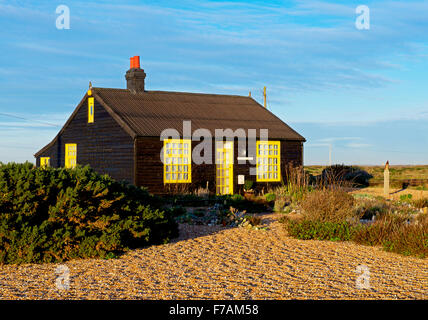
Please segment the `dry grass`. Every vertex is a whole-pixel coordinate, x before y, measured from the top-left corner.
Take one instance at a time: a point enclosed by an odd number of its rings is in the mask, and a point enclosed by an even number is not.
[[[380,216],[374,224],[362,228],[354,235],[353,240],[359,243],[369,245],[382,245],[385,250],[400,253],[400,254],[417,256],[423,258],[428,257],[428,219],[427,215],[420,215],[416,217],[411,217],[404,215],[400,215],[389,213]]]
[[[299,195],[306,192],[308,190],[309,180],[309,176],[305,172],[302,166],[295,166],[291,163],[289,163],[285,170],[285,174],[287,190],[288,194],[292,195],[294,194]]]
[[[323,190],[316,190],[307,194],[304,201],[301,204],[303,218],[306,220],[322,222],[333,222],[337,223],[345,221],[355,218],[353,209],[355,201],[353,197],[343,190],[337,189],[325,189]]]

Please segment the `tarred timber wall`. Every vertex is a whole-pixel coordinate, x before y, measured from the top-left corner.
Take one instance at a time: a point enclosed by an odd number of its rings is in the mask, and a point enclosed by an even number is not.
[[[148,187],[149,191],[153,193],[167,193],[175,188],[177,190],[194,190],[200,187],[206,187],[207,183],[210,190],[215,192],[215,164],[201,164],[197,165],[192,163],[192,184],[163,184],[163,165],[160,158],[160,153],[163,146],[163,141],[160,141],[159,137],[140,137],[136,139],[136,158],[135,162],[136,180],[136,185]],[[303,143],[299,141],[281,141],[281,175],[285,174],[285,169],[288,163],[292,162],[296,165],[303,165],[302,153]],[[250,167],[254,165],[248,163],[239,165],[237,160],[238,154],[238,143],[235,139],[234,148],[234,170],[233,174],[234,180],[234,193],[238,193],[243,190],[243,186],[238,184],[238,175],[244,175],[246,180],[256,181],[256,176],[250,176]],[[269,188],[280,184],[280,182],[274,183],[259,182],[255,184],[256,189],[260,190],[264,188],[266,192]],[[192,151],[199,141],[192,141]],[[214,157],[214,142],[212,145],[212,154]]]
[[[65,144],[70,143],[77,143],[77,163],[81,165],[88,164],[98,172],[102,174],[108,174],[117,180],[125,180],[133,184],[134,172],[134,144],[133,140],[119,125],[99,103],[95,100],[94,113],[95,119],[94,123],[88,123],[88,113],[87,102],[84,103],[70,123],[54,144],[36,159],[37,166],[40,166],[40,157],[51,157],[50,163],[52,167],[63,167],[65,163]]]

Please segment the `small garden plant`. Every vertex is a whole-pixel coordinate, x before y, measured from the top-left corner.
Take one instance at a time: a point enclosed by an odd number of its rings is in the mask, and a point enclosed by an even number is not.
[[[252,189],[254,182],[250,180],[245,180],[244,185],[244,191],[246,192],[250,192],[254,191]]]

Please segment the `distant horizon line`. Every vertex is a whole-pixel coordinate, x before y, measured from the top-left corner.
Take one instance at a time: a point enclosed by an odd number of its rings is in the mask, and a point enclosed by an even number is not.
[[[357,166],[377,167],[382,167],[386,164],[350,164],[340,163],[336,163],[331,166],[338,165]],[[406,166],[408,167],[413,166],[411,167],[424,166],[428,166],[428,162],[427,164],[390,164],[390,167]],[[305,164],[302,166],[307,167],[315,166],[322,167],[327,167],[331,165],[327,164]]]

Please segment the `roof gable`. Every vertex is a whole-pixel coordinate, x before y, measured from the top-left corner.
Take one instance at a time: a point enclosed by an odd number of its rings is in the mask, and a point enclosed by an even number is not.
[[[50,143],[37,152],[34,156],[37,157],[51,147],[58,140],[59,136],[63,133],[73,120],[79,111],[85,104],[89,95],[86,93],[66,122],[58,133]],[[111,108],[98,98],[96,98],[97,100],[117,123],[133,138],[137,135]]]
[[[250,97],[229,95],[190,93],[158,91],[146,91],[142,93],[132,93],[126,89],[93,88],[94,95],[107,109],[111,107],[111,112],[122,126],[126,125],[136,136],[159,136],[164,129],[171,128],[175,129],[182,135],[183,120],[191,120],[192,126],[192,131],[201,128],[209,129],[214,136],[215,129],[257,129],[257,136],[260,129],[269,129],[269,138],[285,139],[305,141],[304,138],[281,120]]]
[[[132,93],[126,89],[92,88],[92,94],[119,125],[133,138],[140,136],[160,136],[163,130],[170,128],[176,129],[182,135],[183,120],[191,120],[192,126],[192,131],[201,128],[209,129],[213,137],[216,129],[229,129],[236,130],[241,128],[245,130],[256,129],[258,137],[261,129],[268,129],[268,135],[270,139],[282,139],[306,141],[304,138],[281,120],[250,97],[228,95],[157,91],[146,91],[142,93]],[[51,142],[35,154],[36,158],[54,144],[71,122],[89,95],[85,95],[60,131]]]

